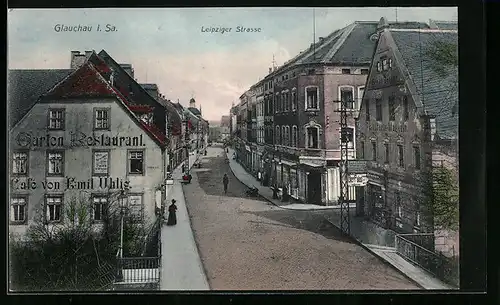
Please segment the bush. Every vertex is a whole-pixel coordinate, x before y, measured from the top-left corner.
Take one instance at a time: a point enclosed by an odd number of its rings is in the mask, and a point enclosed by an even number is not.
[[[35,213],[40,216],[35,219],[35,223],[29,227],[26,235],[23,239],[15,238],[10,238],[9,244],[10,252],[10,288],[14,290],[92,290],[100,289],[113,282],[115,273],[116,257],[120,244],[121,210],[115,201],[109,200],[110,204],[106,207],[100,230],[96,230],[92,223],[92,206],[87,199],[74,197],[65,203],[64,224],[56,225],[47,224],[42,213]],[[143,249],[145,232],[144,227],[133,224],[128,219],[124,221],[123,240],[123,250],[124,256],[140,256]]]

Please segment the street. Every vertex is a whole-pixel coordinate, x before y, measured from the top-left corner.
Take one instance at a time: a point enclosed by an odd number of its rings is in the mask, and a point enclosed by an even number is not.
[[[418,287],[400,273],[382,262],[361,247],[342,237],[337,229],[324,219],[322,211],[298,211],[281,209],[261,199],[248,198],[245,194],[247,187],[238,181],[225,161],[222,147],[209,147],[207,156],[202,159],[202,168],[192,170],[193,176],[192,184],[183,185],[187,208],[195,237],[211,290],[325,290],[366,289],[418,289]],[[228,194],[224,195],[222,180],[224,173],[228,173],[229,181]]]

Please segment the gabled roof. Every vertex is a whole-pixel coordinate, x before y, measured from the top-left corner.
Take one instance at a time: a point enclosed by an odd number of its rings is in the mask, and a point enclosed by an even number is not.
[[[182,123],[182,119],[178,111],[173,103],[168,100],[165,99],[160,97],[158,101],[159,101],[162,106],[165,107],[167,114],[169,124],[173,135],[177,135],[181,133]]]
[[[166,136],[155,126],[148,125],[137,117],[131,108],[133,104],[129,103],[127,98],[117,90],[101,75],[100,71],[108,71],[103,64],[93,65],[90,61],[86,61],[81,67],[74,71],[52,89],[41,97],[44,99],[73,98],[80,97],[115,97],[132,119],[161,147],[165,146]]]
[[[144,84],[140,84],[144,89],[149,90],[157,90],[158,88],[157,84],[151,84],[148,83]]]
[[[429,22],[431,28],[445,30],[458,30],[458,22],[456,21],[442,21],[434,20],[430,19]]]
[[[200,110],[194,107],[188,107],[189,111],[190,111],[194,114],[198,116],[201,116],[201,114]]]
[[[456,50],[458,49],[458,34],[456,31],[422,30],[390,30],[391,35],[403,60],[405,66],[409,73],[410,77],[416,88],[418,97],[423,105],[423,110],[429,115],[435,116],[436,122],[436,128],[439,138],[446,139],[456,139],[458,136],[458,66],[454,65],[445,66],[437,63],[433,56],[436,45],[443,44],[450,46]],[[435,67],[443,67],[442,71],[438,71]]]
[[[39,98],[75,70],[70,69],[44,70],[24,70],[9,70],[7,78],[7,89],[9,129],[11,128],[19,122],[36,103]]]

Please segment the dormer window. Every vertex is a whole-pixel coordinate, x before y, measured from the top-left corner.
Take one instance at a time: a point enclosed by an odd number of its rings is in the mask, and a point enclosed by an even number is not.
[[[377,62],[377,71],[380,72],[382,71],[382,63],[381,62]]]

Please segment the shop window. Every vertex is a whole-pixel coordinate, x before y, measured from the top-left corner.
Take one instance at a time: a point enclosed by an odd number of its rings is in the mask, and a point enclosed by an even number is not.
[[[308,127],[306,128],[307,140],[307,148],[318,149],[319,147],[319,128],[317,127]]]

